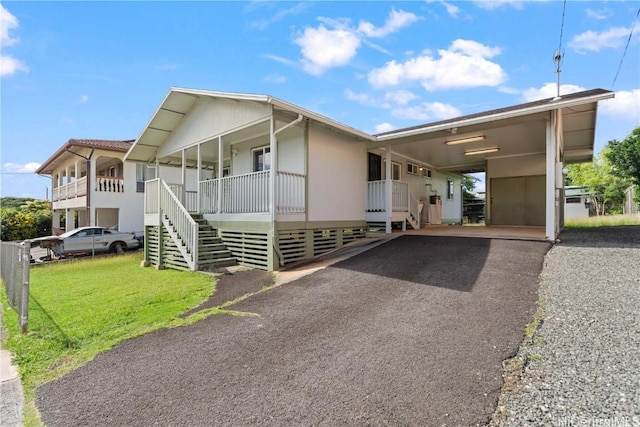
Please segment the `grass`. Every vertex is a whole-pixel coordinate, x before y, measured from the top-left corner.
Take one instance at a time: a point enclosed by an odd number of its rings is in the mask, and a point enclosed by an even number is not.
[[[603,227],[620,226],[640,225],[640,215],[629,214],[627,215],[614,215],[598,216],[586,218],[579,218],[567,220],[565,222],[565,227],[574,229],[583,228]]]
[[[196,306],[212,294],[215,284],[211,276],[194,273],[140,267],[141,253],[68,262],[31,269],[30,288],[29,334],[23,335],[19,332],[17,314],[7,304],[4,287],[0,287],[7,337],[2,347],[11,351],[19,368],[25,395],[24,421],[26,426],[41,425],[34,401],[37,387],[87,363],[96,355],[111,348],[120,342],[160,328],[188,324],[221,311],[212,309],[195,314],[186,319],[178,319],[178,315]]]

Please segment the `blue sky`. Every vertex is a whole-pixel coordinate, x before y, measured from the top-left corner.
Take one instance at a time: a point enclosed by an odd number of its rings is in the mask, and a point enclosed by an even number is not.
[[[596,152],[610,139],[624,139],[640,122],[640,26],[635,19],[640,5],[637,1],[567,2],[562,26],[563,1],[492,1],[328,2],[55,2],[3,1],[1,8],[0,106],[1,110],[1,195],[44,198],[51,181],[31,173],[70,138],[103,139],[136,139],[171,86],[224,91],[268,94],[322,114],[366,132],[375,133],[516,104],[556,95],[554,53],[559,47],[562,27],[562,94],[597,87],[616,91],[616,99],[601,104],[596,139]],[[623,61],[623,54],[633,26],[634,30]],[[621,60],[623,65],[613,85]]]

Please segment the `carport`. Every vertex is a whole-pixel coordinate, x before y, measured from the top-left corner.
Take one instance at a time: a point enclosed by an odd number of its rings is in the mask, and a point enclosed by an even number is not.
[[[368,143],[367,149],[384,149],[389,155],[393,152],[409,159],[429,162],[436,170],[463,173],[486,172],[486,225],[492,226],[539,227],[544,229],[544,239],[554,241],[563,226],[563,169],[567,164],[591,161],[593,155],[598,102],[614,97],[614,93],[603,89],[585,91],[465,116],[453,119],[397,130],[376,135],[376,140]]]

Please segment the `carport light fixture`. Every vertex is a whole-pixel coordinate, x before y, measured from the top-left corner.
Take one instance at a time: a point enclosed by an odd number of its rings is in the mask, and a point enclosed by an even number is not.
[[[480,149],[474,150],[468,150],[463,153],[466,155],[475,155],[482,154],[491,153],[499,151],[499,147],[493,147],[491,148]]]
[[[485,140],[487,138],[483,135],[477,135],[479,136],[474,136],[465,138],[450,140],[446,141],[445,144],[448,145],[454,145],[468,143]]]

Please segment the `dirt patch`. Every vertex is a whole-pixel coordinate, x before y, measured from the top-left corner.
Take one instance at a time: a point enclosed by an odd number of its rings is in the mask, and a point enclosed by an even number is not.
[[[273,278],[272,274],[266,271],[258,270],[247,270],[229,274],[225,274],[218,277],[215,291],[210,298],[198,306],[180,315],[181,318],[185,318],[198,311],[209,308],[218,307],[226,303],[234,300],[242,296],[256,292],[267,286],[273,285]]]

